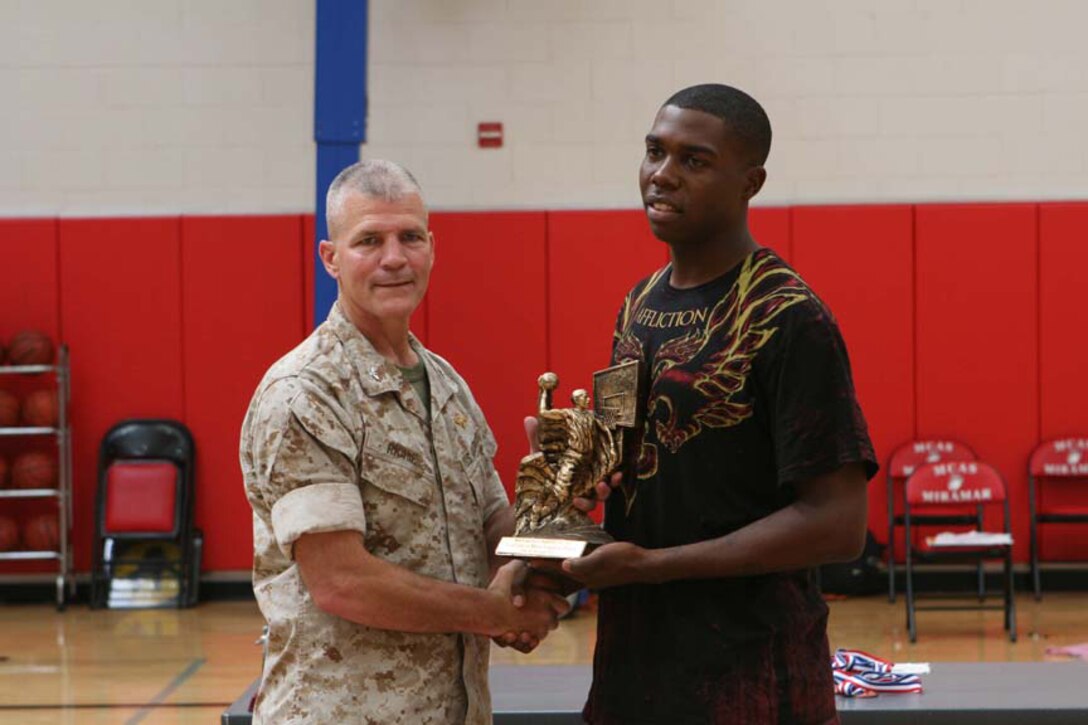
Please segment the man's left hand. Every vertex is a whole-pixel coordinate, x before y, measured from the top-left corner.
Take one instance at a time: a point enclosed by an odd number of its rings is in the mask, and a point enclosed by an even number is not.
[[[616,542],[603,545],[583,557],[563,561],[562,570],[568,575],[592,589],[601,589],[614,586],[650,581],[647,569],[650,562],[651,551],[627,542]]]

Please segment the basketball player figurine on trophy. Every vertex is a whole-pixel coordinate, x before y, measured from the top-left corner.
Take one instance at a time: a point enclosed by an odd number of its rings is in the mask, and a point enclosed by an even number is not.
[[[515,491],[515,535],[501,540],[496,551],[498,555],[528,558],[569,558],[584,555],[591,547],[612,541],[611,537],[573,504],[576,497],[592,498],[597,482],[606,479],[621,466],[625,453],[625,437],[636,428],[639,373],[637,360],[594,373],[593,409],[587,391],[579,389],[572,393],[573,408],[552,409],[552,391],[558,386],[558,377],[549,371],[539,377],[538,435],[540,451],[527,456],[520,462]]]

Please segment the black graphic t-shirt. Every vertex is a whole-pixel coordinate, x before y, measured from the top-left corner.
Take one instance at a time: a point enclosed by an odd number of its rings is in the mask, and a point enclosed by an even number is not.
[[[646,378],[645,423],[626,482],[606,503],[606,528],[615,538],[650,548],[671,547],[724,536],[791,504],[796,498],[794,483],[834,471],[848,462],[863,462],[870,478],[878,469],[866,425],[856,401],[846,349],[831,314],[797,274],[770,249],[758,249],[724,276],[693,289],[673,289],[668,266],[639,284],[627,296],[617,323],[612,363],[640,359]],[[618,587],[601,592],[593,687],[584,713],[589,723],[822,723],[836,717],[826,631],[827,609],[809,570],[775,574]]]

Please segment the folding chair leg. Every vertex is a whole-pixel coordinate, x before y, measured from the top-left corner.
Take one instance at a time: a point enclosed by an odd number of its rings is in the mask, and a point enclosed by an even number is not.
[[[1030,542],[1030,564],[1035,601],[1041,601],[1041,579],[1039,567],[1038,547],[1037,534],[1038,536],[1037,523],[1033,516],[1031,521]]]
[[[98,564],[96,564],[95,568],[92,572],[90,591],[89,605],[92,610],[98,608],[100,581],[99,583]]]
[[[892,538],[889,538],[889,543],[887,549],[888,554],[887,558],[888,578],[888,602],[893,604],[896,600],[895,573],[895,559],[894,544]],[[894,529],[889,535],[894,536]]]
[[[895,545],[894,508],[891,491],[888,491],[888,505],[889,527],[887,549],[888,589],[889,602],[894,603],[896,599],[895,582]]]
[[[978,598],[980,603],[984,602],[986,594],[984,566],[982,560],[979,560],[977,567],[977,574]]]
[[[1030,568],[1035,600],[1041,601],[1041,576],[1039,566],[1038,535],[1037,504],[1037,482],[1034,475],[1030,475],[1028,483],[1029,501],[1030,547]]]
[[[909,638],[911,643],[916,642],[916,617],[913,582],[912,569],[908,541],[908,549],[906,553],[906,596],[907,623]]]
[[[185,548],[184,542],[178,545],[180,549],[178,577],[178,591],[176,603],[176,609],[185,609],[187,600],[188,557]]]
[[[1003,628],[1009,632],[1011,623],[1010,610],[1011,594],[1009,588],[1008,575],[1009,577],[1007,565],[1003,561],[1003,580],[1002,584],[1003,594]]]
[[[179,587],[178,591],[177,608],[180,609],[188,607],[190,599],[190,592],[193,585],[191,574],[193,556],[192,535],[183,540],[179,545],[180,551],[178,577]]]
[[[1005,563],[1006,593],[1006,618],[1010,641],[1017,642],[1017,635],[1014,582],[1013,577],[1012,552],[1011,554],[1011,548],[1007,551]]]

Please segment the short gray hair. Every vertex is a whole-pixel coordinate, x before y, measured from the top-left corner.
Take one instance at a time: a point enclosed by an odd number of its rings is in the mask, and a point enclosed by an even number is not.
[[[406,168],[392,161],[377,159],[367,159],[348,166],[339,173],[330,185],[326,195],[326,224],[331,227],[333,219],[337,217],[342,206],[344,196],[349,193],[356,193],[364,196],[391,201],[398,200],[408,196],[417,195],[422,199],[422,190],[417,180]]]

